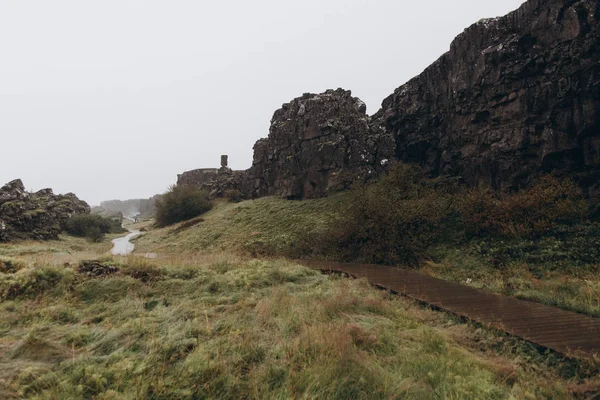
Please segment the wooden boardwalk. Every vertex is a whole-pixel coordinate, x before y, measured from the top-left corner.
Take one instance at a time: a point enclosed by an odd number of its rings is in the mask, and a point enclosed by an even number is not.
[[[355,277],[365,278],[372,284],[411,298],[457,315],[503,331],[538,345],[569,356],[588,357],[600,354],[600,319],[540,304],[485,292],[471,287],[439,279],[409,270],[378,265],[352,264],[301,260],[299,264],[326,272],[345,273]]]

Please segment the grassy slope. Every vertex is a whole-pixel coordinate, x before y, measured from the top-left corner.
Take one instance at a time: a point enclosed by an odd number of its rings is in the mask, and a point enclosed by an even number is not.
[[[303,236],[325,228],[329,219],[343,211],[344,200],[348,194],[344,193],[329,198],[300,201],[289,201],[270,197],[236,203],[220,202],[210,211],[201,217],[204,221],[190,228],[177,232],[176,228],[170,227],[154,230],[135,240],[140,252],[191,251],[220,251],[245,250],[250,253],[280,254],[293,248],[295,242],[302,240]]]
[[[183,255],[178,252],[163,253],[158,261],[134,257],[113,259],[106,257],[107,243],[88,247],[77,239],[45,244],[56,251],[39,258],[39,243],[0,246],[0,252],[18,258],[20,271],[15,274],[0,274],[0,288],[17,275],[22,286],[28,289],[16,298],[0,302],[0,397],[125,399],[152,398],[415,398],[497,399],[512,398],[568,398],[600,387],[598,380],[584,381],[576,377],[588,374],[581,366],[563,362],[550,355],[543,355],[522,342],[460,322],[444,314],[427,310],[409,301],[372,288],[366,282],[326,276],[283,260],[258,261],[228,254]],[[70,263],[95,255],[120,267],[120,273],[101,278],[84,277],[63,265],[67,251]],[[73,250],[75,245],[85,247],[82,251]]]
[[[344,210],[344,202],[352,193],[344,193],[329,198],[303,201],[290,201],[271,197],[234,204],[223,202],[203,217],[204,221],[177,233],[174,228],[166,228],[152,231],[136,240],[141,252],[196,251],[219,251],[227,249],[241,250],[253,255],[295,255],[294,246],[312,233],[321,231],[326,227],[329,220]],[[501,269],[496,268],[487,260],[470,252],[467,248],[440,246],[431,250],[432,259],[424,263],[421,270],[427,274],[465,284],[510,296],[514,296],[600,317],[600,265],[585,267],[573,267],[565,266],[559,270],[553,270],[542,265],[530,265],[514,262]]]

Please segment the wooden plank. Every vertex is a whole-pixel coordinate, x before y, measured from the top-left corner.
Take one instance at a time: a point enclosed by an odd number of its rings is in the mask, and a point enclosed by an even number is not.
[[[405,269],[378,265],[298,260],[299,264],[326,272],[344,273],[359,278],[365,278],[372,284],[475,321],[504,331],[540,346],[571,356],[587,357],[600,356],[600,319],[536,303],[486,292],[460,284],[443,280]]]

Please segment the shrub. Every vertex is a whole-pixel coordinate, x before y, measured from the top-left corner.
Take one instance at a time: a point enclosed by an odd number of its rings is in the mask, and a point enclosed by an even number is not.
[[[37,296],[49,290],[60,290],[65,288],[61,286],[68,287],[73,279],[73,271],[70,269],[55,267],[32,267],[22,269],[12,274],[0,274],[0,300],[7,300],[14,299],[21,296]]]
[[[224,193],[225,198],[227,198],[230,202],[237,203],[242,201],[242,195],[240,190],[234,189],[229,189],[231,190],[226,190]]]
[[[530,188],[515,192],[496,192],[486,188],[479,188],[468,191],[460,200],[459,207],[460,218],[468,233],[474,235],[488,234],[509,237],[538,237],[550,231],[561,224],[571,224],[581,222],[588,215],[588,206],[579,187],[570,180],[559,180],[552,176],[544,176]]]
[[[25,263],[23,261],[11,258],[5,257],[0,256],[0,273],[9,274],[15,273],[20,270],[26,267]]]
[[[375,184],[359,189],[343,214],[333,223],[325,234],[314,241],[314,245],[329,254],[338,252],[337,257],[348,260],[358,260],[366,262],[416,264],[423,254],[424,250],[442,237],[445,231],[443,227],[452,215],[453,193],[457,187],[452,181],[444,179],[428,180],[422,170],[415,166],[399,164],[392,168],[390,174]]]
[[[103,241],[104,237],[104,233],[97,227],[93,227],[88,230],[88,231],[86,235],[86,238],[90,241],[94,243],[98,243]]]
[[[324,233],[313,236],[301,244],[301,250],[309,251],[318,256],[332,257],[344,260],[394,264],[417,264],[420,259],[428,257],[427,250],[432,244],[455,242],[476,237],[517,238],[532,240],[551,235],[558,235],[559,228],[577,224],[587,218],[588,206],[579,187],[571,181],[548,176],[543,177],[531,187],[517,192],[496,192],[485,188],[467,189],[452,178],[429,179],[419,167],[400,164],[394,166],[388,175],[377,183],[358,189],[346,208]],[[589,260],[594,254],[586,252],[581,254],[582,259]],[[493,246],[502,249],[506,246]],[[519,248],[519,254],[525,250]]]
[[[105,234],[110,233],[121,233],[127,231],[123,229],[118,221],[109,219],[96,214],[79,214],[71,217],[66,223],[65,230],[72,235],[81,237],[85,237],[94,242],[101,242]]]
[[[185,185],[174,185],[156,202],[156,220],[158,226],[167,226],[196,217],[208,211],[212,208],[212,204],[210,200],[207,192],[200,189]]]
[[[483,255],[495,265],[504,266],[511,262],[523,262],[533,265],[541,265],[547,270],[565,267],[596,265],[600,264],[600,223],[589,222],[576,225],[561,225],[552,230],[552,232],[539,238],[513,238],[489,237],[473,240],[469,246],[469,251],[479,255]]]

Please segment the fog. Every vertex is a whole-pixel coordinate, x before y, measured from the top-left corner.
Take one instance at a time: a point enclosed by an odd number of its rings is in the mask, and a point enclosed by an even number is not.
[[[272,113],[287,101],[306,93],[344,87],[367,103],[369,113],[376,112],[384,98],[447,51],[454,37],[480,18],[501,16],[517,8],[523,0],[440,0],[418,1],[390,0],[307,0],[296,2],[276,0],[233,1],[169,0],[105,0],[101,1],[61,0],[0,0],[0,185],[20,177],[30,191],[50,187],[58,193],[73,192],[93,205],[109,199],[145,198],[164,191],[182,171],[204,167],[219,167],[219,154],[228,154],[231,168],[244,169],[251,165],[253,143],[267,134]]]

